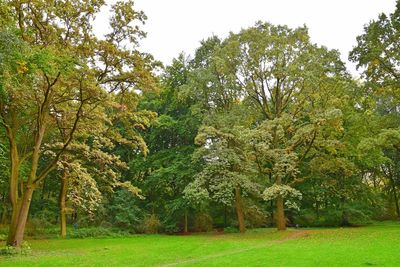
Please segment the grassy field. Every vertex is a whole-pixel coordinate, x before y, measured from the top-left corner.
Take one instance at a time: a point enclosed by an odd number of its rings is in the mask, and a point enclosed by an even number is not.
[[[0,266],[30,266],[126,266],[326,266],[400,266],[400,223],[393,222],[355,228],[319,229],[291,229],[285,232],[278,232],[272,229],[262,229],[252,230],[243,235],[239,234],[211,234],[184,236],[141,235],[124,238],[95,239],[39,240],[30,241],[32,250],[28,255],[0,257]]]

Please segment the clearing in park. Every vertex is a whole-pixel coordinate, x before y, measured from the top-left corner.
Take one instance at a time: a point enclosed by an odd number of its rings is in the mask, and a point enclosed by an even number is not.
[[[45,240],[30,240],[32,251],[26,255],[10,257],[0,257],[0,266],[4,267],[31,266],[174,266],[342,266],[400,266],[400,228],[398,222],[374,224],[370,226],[353,228],[311,229],[290,229],[285,232],[279,232],[273,229],[256,229],[249,231],[245,234],[198,234],[186,236],[151,235],[139,235],[123,238],[91,239]]]

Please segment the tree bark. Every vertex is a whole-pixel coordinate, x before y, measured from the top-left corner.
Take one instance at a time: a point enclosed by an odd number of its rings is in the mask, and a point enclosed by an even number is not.
[[[66,170],[64,170],[63,176],[61,180],[61,186],[59,199],[60,217],[60,235],[62,238],[66,238],[67,233],[66,229],[67,225],[66,216],[66,201],[68,185],[68,174]]]
[[[276,225],[278,230],[286,230],[286,222],[284,208],[284,200],[283,196],[279,194],[276,199]],[[279,176],[278,175],[276,182],[277,185],[282,185],[282,178]]]
[[[239,229],[241,233],[244,233],[246,230],[244,215],[243,208],[242,200],[240,190],[241,189],[237,186],[235,189],[235,203],[236,209],[239,225]]]
[[[10,231],[8,239],[7,244],[8,245],[16,247],[20,247],[22,245],[24,233],[25,228],[28,217],[29,210],[32,197],[35,188],[31,185],[25,187],[24,193],[18,206],[19,207],[17,212],[13,212],[13,216],[15,216],[10,226]]]
[[[188,213],[186,208],[184,216],[184,233],[188,233]]]
[[[276,219],[277,229],[280,230],[286,230],[286,224],[284,210],[284,200],[282,196],[280,195],[279,195],[276,200]]]
[[[12,209],[11,219],[10,224],[9,235],[7,240],[7,244],[12,244],[13,237],[15,236],[16,227],[20,208],[20,201],[18,201],[19,196],[18,195],[18,186],[19,172],[20,162],[16,143],[15,138],[11,130],[7,127],[7,135],[10,145],[11,170],[9,184],[10,182],[9,192],[9,196]]]
[[[7,245],[8,245],[12,246],[15,235],[16,228],[18,220],[18,216],[20,211],[20,202],[12,206],[12,211],[10,224],[9,228],[9,232],[7,240]]]
[[[400,219],[400,209],[397,193],[396,187],[393,183],[392,188],[392,190],[395,204],[396,210],[396,214],[398,219]]]

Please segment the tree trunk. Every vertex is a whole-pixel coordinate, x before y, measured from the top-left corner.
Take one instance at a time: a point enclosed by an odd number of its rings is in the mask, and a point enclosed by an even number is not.
[[[184,233],[188,233],[188,214],[187,210],[185,210],[184,219]]]
[[[224,205],[224,228],[228,227],[227,226],[227,207],[228,206]]]
[[[66,238],[67,233],[66,226],[67,228],[66,215],[66,201],[68,185],[68,175],[66,170],[64,170],[63,176],[61,180],[61,186],[59,199],[60,217],[60,235],[62,238]]]
[[[8,245],[12,244],[16,229],[18,219],[18,215],[20,210],[20,201],[18,201],[19,197],[18,192],[18,188],[19,170],[20,164],[18,152],[14,136],[9,130],[7,135],[9,139],[10,145],[11,170],[9,184],[10,182],[9,191],[9,195],[12,211],[8,237],[7,242]]]
[[[239,229],[241,233],[244,233],[246,230],[244,215],[242,201],[240,190],[240,189],[241,188],[237,187],[235,189],[235,203],[236,209],[239,225]]]
[[[14,205],[12,205],[12,212],[11,219],[9,227],[9,232],[7,241],[7,245],[12,245],[15,237],[15,234],[18,221],[18,218],[20,211],[21,202],[19,201]]]
[[[276,212],[275,216],[276,222],[276,226],[279,231],[286,230],[286,223],[284,209],[284,200],[282,195],[278,194],[277,198],[276,199]],[[280,96],[279,86],[276,87],[275,107],[276,115],[275,117],[278,118],[281,116],[281,100],[279,96]],[[273,147],[274,149],[278,148],[278,143],[277,126],[274,127],[273,138]],[[282,179],[281,175],[277,174],[275,180],[276,185],[281,186],[282,184]],[[276,83],[279,84],[279,78]],[[270,178],[271,180],[271,175]]]
[[[34,189],[32,185],[26,187],[17,212],[13,212],[13,219],[10,225],[9,237],[8,238],[7,245],[18,247],[22,245],[26,223],[27,222],[30,205]]]
[[[388,177],[389,177],[391,186],[392,188],[393,199],[395,204],[396,212],[397,217],[400,219],[400,210],[398,198],[397,194],[397,190],[395,181],[391,173],[390,174]]]
[[[341,226],[351,226],[349,219],[349,216],[347,210],[343,210],[342,213],[342,219]]]
[[[397,193],[396,187],[393,183],[392,185],[392,188],[393,194],[396,210],[396,214],[398,219],[400,219],[400,210],[398,198]]]
[[[286,230],[286,224],[284,210],[284,200],[282,196],[280,195],[279,194],[276,200],[276,221],[277,229],[280,230]]]
[[[278,230],[286,230],[286,222],[284,210],[284,201],[283,196],[279,194],[276,199],[276,225]],[[279,176],[278,175],[276,182],[277,185],[282,185],[282,178]]]

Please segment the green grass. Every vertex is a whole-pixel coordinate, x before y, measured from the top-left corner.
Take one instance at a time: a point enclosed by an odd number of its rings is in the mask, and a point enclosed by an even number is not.
[[[97,239],[37,240],[30,241],[32,252],[28,255],[0,257],[0,266],[27,266],[31,267],[38,266],[150,266],[317,266],[400,266],[400,223],[393,222],[372,225],[367,227],[326,229],[303,229],[297,230],[291,229],[285,232],[278,232],[272,229],[262,229],[252,230],[243,235],[239,234],[210,234],[185,236],[141,235],[123,238]]]

